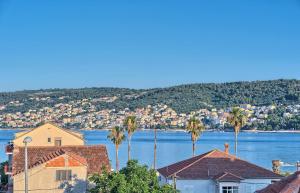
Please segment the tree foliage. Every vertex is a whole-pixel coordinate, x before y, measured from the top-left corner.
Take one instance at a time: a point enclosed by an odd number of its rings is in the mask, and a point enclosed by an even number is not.
[[[119,147],[121,144],[125,139],[126,138],[122,128],[118,126],[114,126],[116,127],[112,128],[110,132],[107,137],[113,142],[115,146],[116,158],[116,169],[118,172],[119,166],[118,151]]]
[[[46,106],[51,107],[58,103],[67,103],[71,101],[85,99],[94,99],[104,97],[111,97],[115,96],[118,98],[113,102],[108,102],[95,101],[94,103],[98,110],[103,109],[118,109],[144,107],[155,104],[165,104],[171,107],[179,113],[183,112],[185,113],[202,108],[208,108],[215,107],[217,108],[234,106],[247,103],[257,106],[275,104],[294,104],[300,102],[300,94],[299,90],[300,80],[274,80],[270,81],[239,82],[227,83],[223,83],[189,84],[165,88],[147,89],[143,89],[105,88],[60,89],[52,89],[9,92],[0,93],[0,105],[5,105],[12,101],[18,101],[24,105],[18,106],[10,106],[9,104],[5,110],[0,111],[0,113],[11,112],[24,112],[30,109],[38,109]],[[29,99],[33,97],[50,97],[50,100],[35,102],[37,101]],[[59,97],[65,97],[60,100]]]
[[[192,148],[193,156],[195,156],[195,143],[198,139],[201,134],[205,129],[205,127],[202,122],[198,119],[197,119],[194,117],[193,117],[189,120],[188,121],[187,125],[186,130],[190,133],[192,142]]]
[[[4,169],[5,165],[8,165],[8,163],[6,160],[4,163],[3,161],[0,165],[0,170],[1,182],[1,186],[3,186],[7,184],[8,182],[8,177],[5,173]]]
[[[286,112],[284,108],[283,107],[279,107],[269,114],[267,120],[262,123],[253,123],[252,127],[255,127],[260,130],[265,130],[269,131],[273,130],[277,131],[278,130],[300,130],[300,115],[296,115],[291,117],[285,117],[284,114]]]
[[[242,109],[238,107],[234,107],[231,111],[227,120],[229,124],[233,126],[234,128],[235,133],[238,134],[241,128],[246,124],[247,120],[247,118],[245,114]]]
[[[136,160],[130,160],[125,168],[121,169],[119,173],[115,172],[105,172],[101,175],[97,174],[92,175],[89,180],[96,185],[89,191],[92,193],[97,193],[101,192],[102,193],[174,193],[179,192],[174,190],[171,186],[167,185],[160,187],[158,181],[155,170],[150,169],[146,166],[139,165]]]

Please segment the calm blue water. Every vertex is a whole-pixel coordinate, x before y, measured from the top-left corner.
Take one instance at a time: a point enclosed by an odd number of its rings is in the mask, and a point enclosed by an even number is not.
[[[300,161],[300,134],[292,133],[239,133],[239,150],[238,154],[240,158],[270,169],[272,166],[271,161],[275,158],[287,163],[295,163],[296,161]],[[160,167],[191,157],[192,153],[191,143],[189,134],[184,132],[167,132],[158,132],[157,166]],[[140,160],[138,162],[151,166],[153,162],[153,131],[139,131],[134,134],[132,138],[132,158]],[[223,150],[224,148],[224,143],[229,143],[231,153],[234,153],[234,133],[205,132],[200,138],[197,144],[197,154],[200,154],[216,148]],[[83,131],[87,144],[105,144],[108,150],[110,159],[113,167],[115,166],[115,151],[114,146],[107,138],[108,131]],[[15,130],[0,130],[0,143],[1,147],[0,156],[2,162],[7,159],[4,151],[4,147],[7,142],[13,138]],[[123,167],[127,160],[127,143],[125,140],[119,151],[120,163]],[[284,167],[283,169],[287,171],[294,171],[296,167]]]

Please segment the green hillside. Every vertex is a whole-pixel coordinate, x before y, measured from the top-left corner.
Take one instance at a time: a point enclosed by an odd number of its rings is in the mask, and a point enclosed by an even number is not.
[[[200,108],[225,107],[248,103],[254,105],[285,104],[295,104],[300,102],[300,80],[272,80],[270,81],[236,82],[228,83],[214,83],[190,84],[164,88],[146,89],[141,90],[121,88],[92,88],[70,89],[57,89],[35,90],[0,93],[0,105],[5,105],[12,101],[18,101],[23,104],[20,106],[9,106],[0,113],[9,112],[23,112],[32,109],[48,106],[52,106],[58,103],[67,103],[71,101],[87,98],[95,99],[103,97],[118,97],[115,101],[111,102],[95,101],[97,109],[109,108],[122,109],[126,107],[133,108],[160,103],[165,104],[173,108],[178,112],[189,112]],[[50,97],[50,100],[42,101],[37,102],[29,98],[35,97]],[[62,99],[58,98],[65,97]]]

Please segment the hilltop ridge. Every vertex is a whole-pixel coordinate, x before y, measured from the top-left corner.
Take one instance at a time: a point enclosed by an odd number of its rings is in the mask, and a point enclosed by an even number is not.
[[[0,93],[0,105],[5,105],[7,106],[0,113],[9,112],[24,112],[30,109],[42,108],[48,106],[52,106],[59,103],[67,103],[74,100],[93,99],[98,110],[103,109],[120,109],[127,108],[132,109],[149,105],[161,104],[165,104],[169,106],[179,113],[184,112],[188,112],[202,108],[221,108],[243,104],[261,105],[280,104],[296,104],[300,102],[300,80],[291,80],[279,79],[279,80],[243,82],[215,83],[210,83],[188,84],[163,88],[143,89],[113,88],[104,87],[98,88],[60,89],[25,90],[26,91],[6,92]],[[48,98],[46,99],[37,101],[33,99],[37,96],[41,98]],[[19,101],[19,106],[18,104],[6,105],[13,101]]]

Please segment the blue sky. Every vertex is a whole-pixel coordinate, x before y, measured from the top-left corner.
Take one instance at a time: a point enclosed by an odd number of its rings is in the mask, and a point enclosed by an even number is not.
[[[188,83],[209,82],[220,82],[246,80],[262,80],[284,78],[293,78],[300,79],[300,0],[157,0],[105,0],[101,1],[53,0],[17,0],[13,1],[5,0],[0,0],[0,91],[9,91],[27,89],[54,88],[98,87],[105,86],[138,88],[161,87]]]

